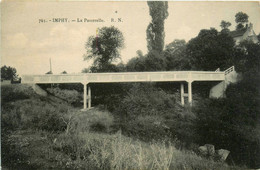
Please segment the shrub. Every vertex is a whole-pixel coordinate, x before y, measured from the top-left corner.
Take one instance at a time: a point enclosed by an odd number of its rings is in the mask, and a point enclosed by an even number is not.
[[[6,104],[3,105],[1,110],[2,114],[2,123],[1,128],[8,130],[15,130],[16,128],[27,129],[38,129],[50,131],[62,131],[66,128],[66,124],[62,121],[66,116],[69,110],[69,105],[53,103],[49,100],[43,102],[41,98],[33,98],[31,99],[21,100]]]
[[[112,115],[108,111],[99,109],[100,108],[95,108],[82,113],[81,111],[73,113],[71,120],[69,129],[68,131],[72,133],[77,133],[90,131],[103,132],[108,132],[110,131],[110,127],[113,125],[114,119]]]
[[[5,103],[12,102],[19,100],[28,99],[30,98],[30,95],[35,94],[30,86],[22,85],[18,84],[20,85],[9,85],[1,86],[1,105],[4,105]]]
[[[123,122],[122,122],[121,126],[120,126],[123,131],[123,134],[125,134],[128,136],[134,137],[140,140],[148,142],[154,140],[164,140],[172,138],[171,133],[169,130],[170,129],[165,123],[163,117],[158,116],[144,115],[140,115],[133,119]]]
[[[130,90],[127,95],[123,100],[121,104],[121,112],[125,112],[126,115],[130,117],[140,115],[162,115],[170,109],[174,110],[177,106],[178,105],[175,96],[173,95],[168,94],[162,90],[154,87],[153,84],[142,84],[138,83],[133,85],[133,86]]]

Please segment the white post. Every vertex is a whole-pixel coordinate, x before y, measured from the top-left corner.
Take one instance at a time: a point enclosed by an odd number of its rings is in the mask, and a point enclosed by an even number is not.
[[[180,88],[181,96],[181,103],[183,107],[184,105],[184,85],[185,84],[181,83],[181,90]]]
[[[88,107],[90,110],[91,106],[91,88],[89,84],[88,86]]]
[[[191,107],[192,105],[192,81],[189,81],[188,84],[188,101]]]
[[[85,83],[82,85],[84,86],[84,90],[83,94],[84,98],[83,97],[84,105],[83,109],[86,109],[87,107],[87,89],[86,88],[87,84]]]

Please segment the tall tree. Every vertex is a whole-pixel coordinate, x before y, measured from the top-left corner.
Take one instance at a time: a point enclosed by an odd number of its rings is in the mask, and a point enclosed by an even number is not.
[[[120,59],[120,51],[124,46],[124,38],[122,32],[117,28],[113,26],[109,27],[103,27],[99,30],[97,35],[95,36],[90,36],[87,41],[85,45],[86,51],[87,49],[87,54],[84,55],[84,60],[90,59],[94,59],[94,63],[92,67],[92,71],[95,72],[100,72],[113,71],[110,69],[114,67],[113,65],[112,67],[112,62],[118,60],[116,59]]]
[[[8,68],[5,64],[2,68],[1,66],[1,78],[6,80],[10,80],[17,77],[18,75],[15,73],[17,72],[15,68],[8,66]]]
[[[239,30],[245,28],[245,24],[248,23],[248,19],[249,17],[246,13],[240,12],[238,12],[235,16],[236,19],[235,20],[237,24],[236,29]]]
[[[147,33],[147,44],[148,52],[152,51],[156,51],[160,54],[163,50],[164,46],[164,40],[165,36],[164,29],[164,21],[168,16],[168,2],[160,1],[148,1],[147,3],[149,7],[149,12],[152,19],[150,24],[148,25],[146,33]]]

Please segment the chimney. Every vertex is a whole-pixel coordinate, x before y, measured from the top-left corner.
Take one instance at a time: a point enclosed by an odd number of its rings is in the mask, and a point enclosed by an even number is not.
[[[253,29],[253,24],[251,22],[249,25],[249,28]]]

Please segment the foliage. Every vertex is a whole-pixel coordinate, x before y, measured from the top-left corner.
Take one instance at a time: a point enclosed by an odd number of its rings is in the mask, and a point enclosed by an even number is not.
[[[160,141],[164,140],[171,141],[174,136],[172,134],[169,127],[166,125],[163,116],[153,115],[139,115],[134,118],[128,119],[125,120],[127,121],[121,121],[118,125],[122,131],[122,133],[126,135],[127,136],[138,139],[142,141],[148,142],[155,141]]]
[[[121,106],[124,111],[128,116],[147,115],[163,115],[163,112],[167,110],[166,109],[175,107],[175,103],[177,102],[173,95],[168,94],[162,90],[158,89],[157,89],[151,84],[143,84],[137,83],[133,85],[133,86],[129,91],[122,101]]]
[[[220,26],[222,30],[222,31],[229,32],[230,31],[228,27],[232,26],[231,25],[231,23],[227,21],[222,20]]]
[[[57,87],[53,87],[55,88],[47,88],[47,91],[52,94],[56,97],[57,97],[63,100],[68,102],[69,104],[78,103],[82,100],[82,95],[77,91],[73,89],[74,90],[61,89]]]
[[[235,16],[236,19],[235,20],[237,24],[236,29],[239,30],[244,28],[245,27],[244,24],[247,23],[248,23],[248,19],[249,17],[246,13],[240,12],[238,12]]]
[[[141,142],[124,136],[119,132],[115,134],[104,134],[104,132],[109,132],[114,123],[114,119],[109,112],[98,109],[93,109],[86,112],[75,111],[60,100],[48,97],[41,97],[37,95],[30,95],[30,99],[15,100],[5,103],[2,108],[4,115],[13,115],[13,118],[7,119],[2,116],[2,127],[8,121],[14,122],[16,119],[20,121],[18,129],[13,129],[8,132],[2,128],[2,151],[4,167],[12,169],[85,169],[146,169],[144,168],[154,169],[233,169],[227,165],[202,158],[191,152],[177,150],[173,144],[165,141],[148,143]],[[174,112],[180,112],[178,107],[162,115],[143,115],[137,116],[134,120],[129,119],[131,123],[137,122],[132,126],[141,137],[142,134],[147,137],[152,138],[156,136],[166,140],[164,135],[171,136],[170,125],[185,129],[181,133],[192,130],[185,128],[184,124],[175,124],[180,121],[172,122],[167,122],[164,120],[170,120],[179,115]],[[145,91],[151,94],[151,89],[156,93],[149,95],[155,98],[158,97],[166,101],[159,103],[158,108],[165,110],[171,106],[168,96],[163,97],[166,93],[160,90],[155,90],[153,87]],[[184,115],[183,111],[180,115]]]
[[[256,44],[252,42],[248,41],[244,41],[240,43],[237,49],[236,61],[235,64],[237,71],[244,73],[248,72],[248,71],[256,73],[260,71],[260,44]]]
[[[219,101],[220,100],[216,100],[205,102],[198,107],[197,114],[197,124],[195,129],[199,135],[199,144],[203,144],[208,143],[214,144],[217,148],[221,148],[228,149],[231,153],[230,157],[236,164],[241,165],[246,165],[252,167],[259,167],[259,153],[254,152],[260,148],[259,143],[259,136],[260,134],[255,125],[256,123],[254,119],[254,113],[250,113],[247,108],[248,108],[242,101],[240,98],[232,98]]]
[[[166,69],[166,61],[164,56],[156,51],[152,51],[148,53],[146,58],[145,60],[145,64],[146,68],[145,71],[165,71]]]
[[[145,71],[146,69],[146,65],[145,60],[146,62],[146,57],[144,56],[139,56],[137,57],[131,58],[128,62],[126,66],[126,70],[132,72],[136,71],[138,72]]]
[[[93,68],[95,71],[102,72],[107,71],[109,70],[111,66],[111,62],[115,61],[120,58],[120,57],[119,53],[120,49],[124,47],[124,38],[122,33],[120,30],[113,26],[109,27],[102,27],[102,28],[98,30],[98,35],[89,37],[87,42],[85,46],[87,53],[84,57],[85,60],[90,59],[94,59],[94,63]]]
[[[32,92],[32,88],[28,86],[18,85],[13,85],[8,87],[4,87],[5,91],[1,91],[3,96],[15,96],[12,100],[8,98],[10,100],[3,102],[1,108],[2,118],[2,122],[1,127],[3,131],[9,130],[22,129],[28,129],[28,128],[45,130],[50,131],[60,131],[64,130],[66,126],[62,120],[62,119],[67,113],[69,109],[69,106],[62,104],[57,104],[53,103],[52,99],[44,97],[41,97]],[[18,96],[23,96],[19,98],[14,98]]]
[[[25,86],[25,88],[23,88],[18,85],[11,84],[13,85],[2,85],[1,88],[1,105],[4,105],[5,103],[12,102],[19,100],[27,99],[30,98],[30,95],[34,95],[35,93],[32,92],[32,88],[30,87]]]
[[[73,134],[78,133],[91,131],[98,132],[108,132],[110,131],[110,127],[113,125],[114,121],[114,119],[110,112],[106,111],[107,110],[98,109],[94,108],[96,109],[87,110],[89,111],[83,112],[81,111],[72,113],[68,116],[70,116],[69,122],[67,122],[68,127],[67,128],[68,130],[66,131]]]
[[[225,33],[218,33],[217,29],[212,28],[209,30],[201,30],[197,37],[194,38],[189,41],[187,45],[187,52],[188,54],[191,58],[191,63],[194,69],[199,70],[204,70],[206,71],[215,70],[216,68],[225,69],[229,67],[233,64],[234,50],[235,43],[232,37]]]
[[[8,66],[8,67],[5,65],[1,67],[1,79],[8,80],[10,80],[16,78],[18,75],[15,73],[17,72],[15,68]]]
[[[177,39],[167,45],[164,51],[164,56],[166,59],[167,63],[166,70],[178,70],[176,71],[183,70],[190,70],[191,68],[190,61],[189,57],[186,52],[186,44],[185,40],[179,40]]]
[[[147,3],[149,7],[149,12],[152,19],[151,23],[148,25],[146,33],[147,35],[147,42],[148,52],[153,51],[160,53],[163,51],[164,45],[164,39],[165,35],[164,30],[164,21],[168,16],[168,2],[162,1],[147,1]]]

